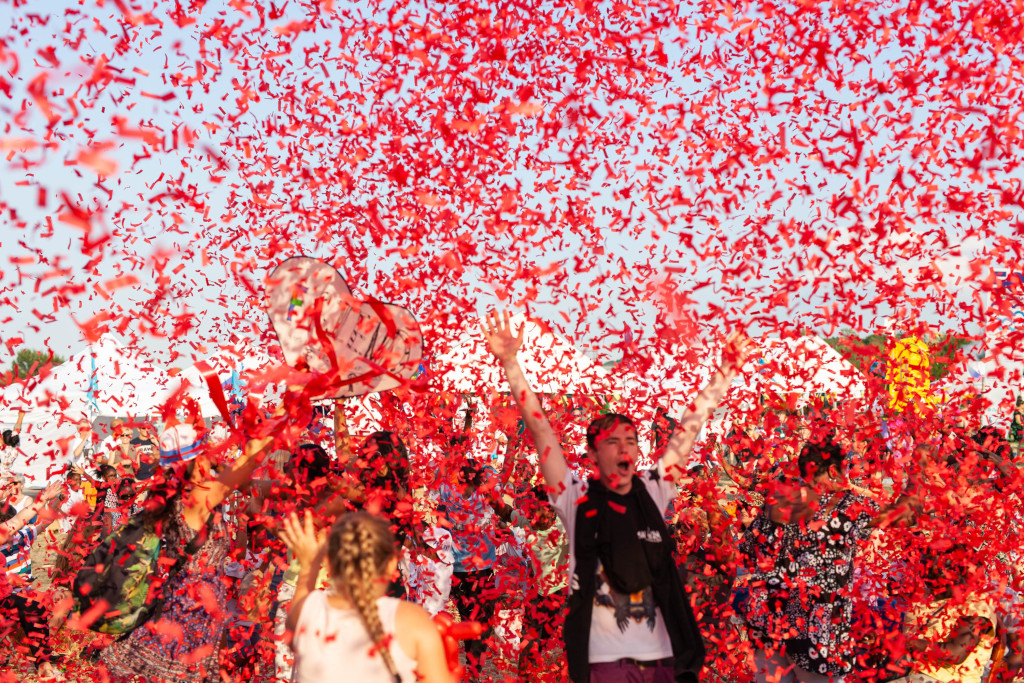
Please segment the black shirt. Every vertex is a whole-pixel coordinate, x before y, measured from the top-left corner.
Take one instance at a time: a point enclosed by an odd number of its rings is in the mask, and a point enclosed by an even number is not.
[[[159,453],[156,441],[152,439],[143,439],[140,437],[136,437],[131,440],[130,444],[135,448],[139,458],[139,465],[135,477],[138,480],[145,480],[151,478],[156,472],[159,459]]]

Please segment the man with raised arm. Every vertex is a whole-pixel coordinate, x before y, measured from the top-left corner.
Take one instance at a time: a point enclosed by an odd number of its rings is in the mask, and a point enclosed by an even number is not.
[[[524,328],[513,333],[507,314],[492,313],[482,327],[491,351],[501,365],[539,455],[541,468],[553,505],[565,525],[569,543],[570,598],[565,627],[566,652],[570,678],[576,683],[635,680],[653,683],[676,681],[697,682],[704,658],[704,646],[673,559],[674,544],[664,520],[665,511],[677,492],[673,479],[681,475],[701,427],[717,405],[748,354],[749,339],[740,333],[730,336],[725,345],[722,364],[677,425],[655,470],[637,472],[636,464],[639,454],[637,431],[628,416],[604,413],[591,422],[586,432],[587,451],[598,477],[584,482],[573,477],[554,430],[519,365],[517,355],[524,339]]]

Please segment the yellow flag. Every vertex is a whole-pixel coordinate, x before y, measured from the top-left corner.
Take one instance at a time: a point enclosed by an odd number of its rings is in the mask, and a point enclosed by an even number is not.
[[[890,408],[899,411],[911,410],[918,413],[935,404],[935,398],[930,391],[930,354],[927,343],[914,336],[897,340],[888,354],[886,376],[888,387]]]

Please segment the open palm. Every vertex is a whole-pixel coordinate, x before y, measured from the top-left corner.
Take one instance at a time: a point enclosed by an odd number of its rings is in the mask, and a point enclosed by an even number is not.
[[[492,311],[481,324],[481,329],[490,350],[499,362],[514,360],[523,343],[525,330],[525,324],[521,326],[517,334],[513,334],[508,313],[504,312],[500,317],[496,311]]]

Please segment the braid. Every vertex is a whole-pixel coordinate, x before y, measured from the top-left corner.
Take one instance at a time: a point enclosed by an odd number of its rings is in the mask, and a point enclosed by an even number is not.
[[[394,662],[374,597],[373,584],[381,579],[381,574],[395,553],[393,537],[384,522],[366,513],[351,513],[339,519],[330,538],[329,546],[332,562],[332,572],[336,578],[340,579],[350,599],[358,612],[371,639],[396,683],[401,683],[401,677]]]

